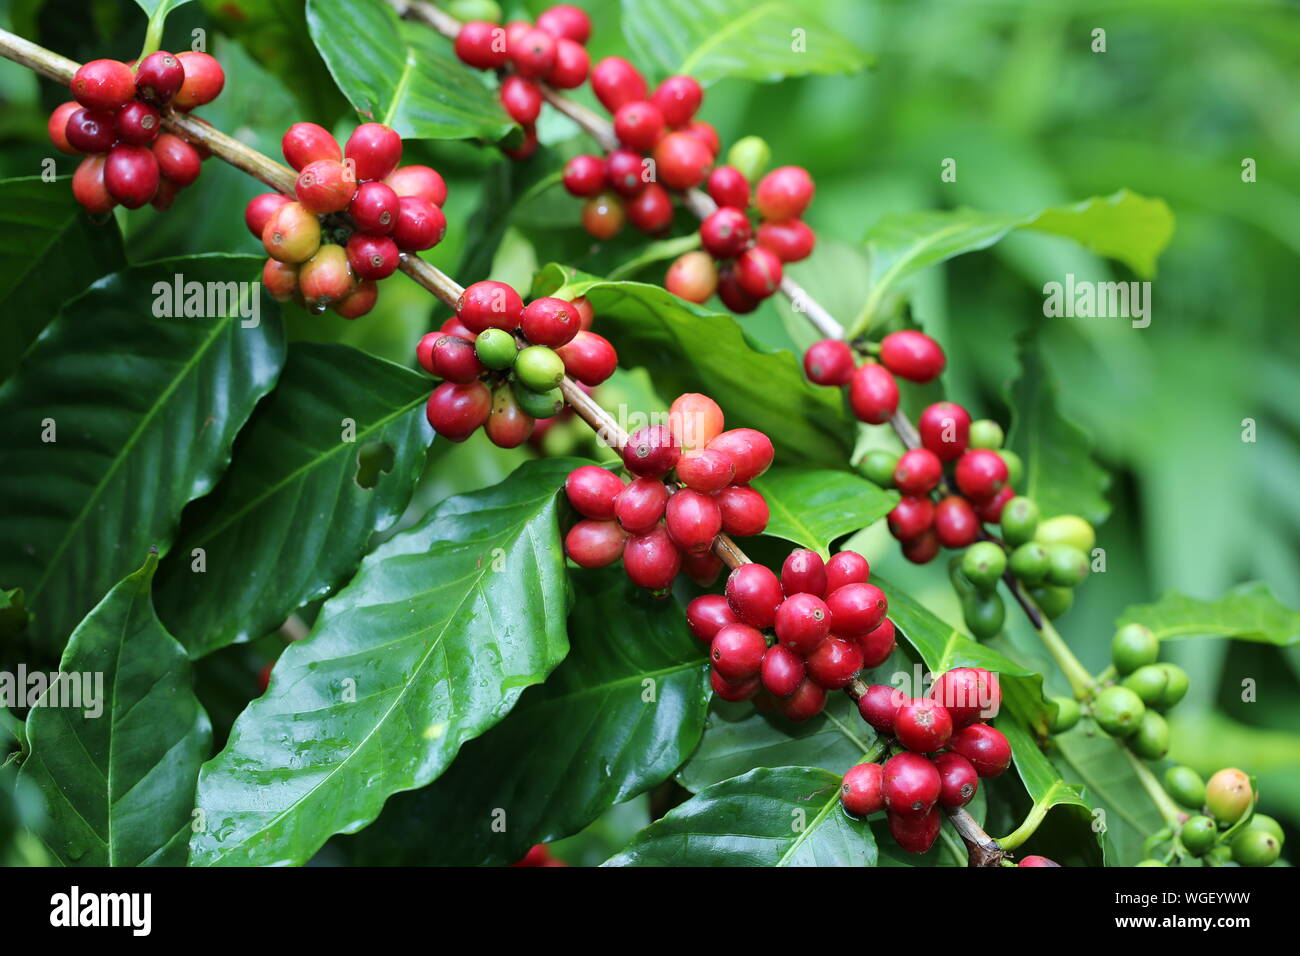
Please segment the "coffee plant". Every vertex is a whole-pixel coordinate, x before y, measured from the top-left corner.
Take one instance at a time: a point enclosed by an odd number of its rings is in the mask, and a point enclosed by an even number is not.
[[[1214,726],[1178,717],[1202,670],[1170,650],[1187,637],[1230,639],[1263,663],[1300,641],[1300,616],[1255,582],[1215,598],[1138,595],[1108,551],[1132,537],[1109,521],[1108,477],[1061,399],[1092,384],[1054,377],[1036,327],[999,345],[1018,369],[1000,394],[979,390],[961,339],[926,321],[925,281],[937,266],[1016,233],[1149,280],[1175,229],[1169,205],[1110,181],[1102,194],[1016,216],[958,211],[887,213],[840,187],[829,200],[786,146],[817,135],[823,106],[786,113],[790,142],[751,134],[732,88],[859,74],[871,61],[815,3],[663,0],[502,8],[492,1],[121,2],[114,33],[68,34],[55,1],[14,10],[0,52],[38,93],[48,126],[27,172],[1,181],[5,350],[0,366],[1,853],[7,863],[104,866],[346,863],[691,865],[1266,866],[1282,861],[1290,804],[1252,774],[1251,751],[1213,763],[1201,751]],[[1116,621],[1075,611],[1111,587],[1132,600]],[[1109,662],[1084,665],[1089,633],[1109,640]],[[863,245],[841,230],[876,220]]]

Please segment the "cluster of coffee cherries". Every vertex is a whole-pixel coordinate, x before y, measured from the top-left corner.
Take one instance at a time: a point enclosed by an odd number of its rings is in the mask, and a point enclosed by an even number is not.
[[[708,178],[708,191],[718,208],[702,221],[699,232],[703,250],[685,253],[671,264],[664,279],[667,290],[683,298],[701,304],[716,292],[727,309],[739,314],[748,314],[780,288],[785,263],[805,259],[812,253],[816,234],[800,219],[813,198],[814,182],[806,170],[796,166],[779,167],[764,175],[753,194],[753,204],[761,220],[756,231],[750,221],[751,190],[746,176],[733,164],[715,167]]]
[[[709,645],[712,690],[725,701],[741,701],[761,695],[760,706],[773,706],[787,718],[802,722],[823,711],[827,691],[845,689],[861,670],[879,666],[892,654],[896,643],[895,625],[887,617],[888,603],[883,591],[869,583],[869,562],[854,551],[840,551],[825,562],[816,551],[797,549],[786,558],[779,577],[761,564],[747,563],[730,572],[723,595],[701,595],[688,604],[687,623],[696,638]]]
[[[719,533],[745,538],[764,531],[770,514],[764,497],[748,484],[770,467],[775,451],[764,433],[748,428],[724,430],[724,416],[717,403],[703,394],[689,393],[679,396],[671,406],[667,424],[647,425],[630,434],[621,451],[623,466],[632,477],[626,484],[616,473],[597,466],[581,466],[568,476],[565,487],[569,502],[581,517],[564,538],[566,554],[579,566],[589,568],[608,566],[621,558],[628,578],[636,585],[659,593],[670,587],[679,572],[704,586],[714,583],[723,566],[712,550]]]
[[[850,814],[863,818],[885,810],[891,834],[902,849],[915,854],[927,852],[938,837],[943,810],[964,807],[978,792],[979,780],[1003,774],[1011,762],[1011,748],[1005,736],[985,721],[998,713],[1002,692],[996,675],[982,668],[958,667],[941,674],[925,697],[910,697],[897,687],[883,684],[871,685],[858,700],[860,715],[897,751],[882,763],[857,764],[843,776],[841,803]]]
[[[576,89],[586,81],[589,70],[589,58],[585,45],[591,34],[591,23],[586,13],[576,6],[561,4],[544,10],[533,24],[523,20],[510,21],[504,27],[490,21],[478,20],[462,24],[454,43],[455,53],[461,61],[477,69],[504,71],[498,93],[504,109],[524,129],[525,137],[522,144],[504,151],[513,159],[526,159],[534,153],[538,144],[535,125],[543,103],[542,83],[558,89]]]
[[[226,78],[220,64],[207,53],[191,51],[175,55],[157,50],[137,64],[102,58],[85,63],[77,70],[69,86],[75,100],[59,105],[48,120],[48,136],[57,149],[67,154],[86,154],[71,179],[74,198],[91,214],[106,214],[117,204],[132,210],[151,202],[158,209],[168,209],[178,191],[197,180],[206,151],[179,136],[162,131],[162,110],[169,106],[183,113],[212,101],[221,92]]]
[[[1275,818],[1254,811],[1258,796],[1250,777],[1238,768],[1224,768],[1213,774],[1207,784],[1191,767],[1176,765],[1168,768],[1164,776],[1164,788],[1177,803],[1193,811],[1177,825],[1164,828],[1147,841],[1147,852],[1152,853],[1162,844],[1169,846],[1166,858],[1171,860],[1188,854],[1208,865],[1270,866],[1279,859],[1285,838],[1283,829]],[[1149,857],[1138,866],[1166,866],[1165,860]]]
[[[426,334],[417,345],[417,359],[422,368],[444,381],[432,392],[425,411],[437,434],[454,442],[464,441],[482,425],[491,441],[501,447],[512,448],[531,438],[537,421],[555,418],[566,406],[559,385],[567,373],[584,387],[594,387],[607,379],[617,367],[618,355],[607,339],[590,330],[595,317],[590,303],[584,296],[571,301],[552,297],[537,298],[525,305],[517,291],[505,283],[485,279],[466,288],[458,299],[456,314],[437,331]]]
[[[298,172],[293,199],[274,191],[256,196],[245,207],[245,222],[251,233],[262,242],[269,257],[263,269],[263,285],[277,301],[293,301],[317,313],[329,308],[351,320],[369,312],[378,300],[378,281],[390,276],[399,266],[402,254],[433,248],[445,235],[447,223],[441,207],[447,196],[445,181],[434,169],[421,165],[398,166],[402,153],[402,139],[394,129],[380,123],[363,123],[354,130],[343,148],[326,128],[304,121],[291,126],[281,139],[285,160]]]

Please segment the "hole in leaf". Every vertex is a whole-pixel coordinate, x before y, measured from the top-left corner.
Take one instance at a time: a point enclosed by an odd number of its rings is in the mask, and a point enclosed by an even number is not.
[[[372,489],[378,484],[381,475],[389,472],[394,468],[395,456],[393,448],[385,442],[375,441],[364,445],[358,450],[355,482],[364,489]]]

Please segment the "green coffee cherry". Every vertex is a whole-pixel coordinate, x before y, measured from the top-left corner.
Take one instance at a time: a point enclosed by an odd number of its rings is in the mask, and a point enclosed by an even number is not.
[[[1277,820],[1264,814],[1254,813],[1246,825],[1247,828],[1264,830],[1274,835],[1280,846],[1285,842],[1285,833]]]
[[[1168,768],[1164,776],[1164,787],[1173,799],[1183,806],[1193,809],[1200,809],[1205,803],[1206,786],[1202,778],[1191,767],[1176,765]]]
[[[771,150],[765,140],[757,136],[751,135],[742,138],[734,143],[727,154],[727,164],[737,168],[752,185],[756,186],[762,174],[766,171],[771,159]]]
[[[489,328],[478,334],[475,343],[475,349],[478,359],[485,367],[495,370],[507,369],[514,364],[518,351],[516,341],[510,333],[496,328]]]
[[[1232,862],[1233,855],[1231,847],[1221,842],[1216,844],[1206,853],[1204,858],[1213,865],[1225,865]]]
[[[1167,674],[1167,681],[1164,692],[1156,706],[1163,711],[1172,708],[1184,697],[1189,687],[1189,679],[1187,673],[1181,668],[1165,661],[1157,665]]]
[[[1225,768],[1216,772],[1207,783],[1205,804],[1210,812],[1220,824],[1230,825],[1238,821],[1249,809],[1254,799],[1254,792],[1248,776],[1237,768]]]
[[[536,391],[514,380],[511,384],[516,400],[525,413],[536,419],[543,419],[552,417],[560,412],[564,406],[563,396],[559,389],[553,389],[542,392]]]
[[[1044,548],[1035,542],[1028,542],[1015,548],[1009,557],[1009,566],[1013,575],[1026,585],[1031,587],[1041,583],[1045,578],[1048,568],[1048,557]]]
[[[1083,552],[1071,546],[1062,544],[1051,544],[1044,547],[1048,558],[1047,582],[1056,586],[1072,588],[1078,586],[1088,574],[1088,558]]]
[[[1148,858],[1140,861],[1134,866],[1138,867],[1165,867],[1166,864],[1157,860]]]
[[[1081,709],[1079,704],[1073,697],[1053,697],[1052,701],[1056,706],[1056,713],[1049,723],[1049,729],[1051,733],[1056,734],[1065,732],[1073,728],[1081,718]]]
[[[1134,753],[1143,759],[1154,760],[1162,759],[1168,751],[1170,739],[1170,732],[1166,720],[1154,710],[1148,708],[1144,713],[1137,731],[1129,740],[1129,744]]]
[[[1233,839],[1231,846],[1233,860],[1243,866],[1269,866],[1277,860],[1281,851],[1281,841],[1272,833],[1266,830],[1246,827]]]
[[[1072,589],[1046,585],[1029,589],[1029,594],[1032,599],[1049,619],[1054,620],[1064,615],[1072,606],[1074,597]]]
[[[989,449],[996,450],[1001,448],[1005,438],[1003,430],[997,422],[990,419],[981,419],[972,422],[969,428],[968,447],[975,449]]]
[[[453,17],[462,22],[483,21],[495,24],[500,23],[502,18],[502,11],[499,5],[493,0],[451,0],[447,5],[447,12]]]
[[[899,459],[898,454],[882,449],[875,449],[866,453],[862,460],[860,468],[865,477],[882,488],[888,488],[893,487],[893,475]]]
[[[1198,815],[1190,818],[1183,824],[1180,837],[1185,848],[1195,856],[1203,856],[1214,844],[1218,838],[1218,832],[1215,822],[1208,817]]]
[[[998,453],[1003,459],[1007,466],[1008,472],[1007,484],[1014,488],[1020,484],[1024,476],[1024,467],[1022,459],[1014,452],[1007,449],[999,449]]]
[[[1121,683],[1138,694],[1145,704],[1152,706],[1158,705],[1165,691],[1168,680],[1168,673],[1159,664],[1151,664],[1142,666],[1126,677]]]
[[[961,569],[966,578],[979,589],[990,592],[996,587],[1007,565],[1006,554],[1000,546],[992,542],[985,541],[972,544],[963,555],[961,561]]]
[[[1114,736],[1127,737],[1138,732],[1146,707],[1136,693],[1129,689],[1121,686],[1112,686],[1104,690],[1097,696],[1092,709],[1093,715],[1099,726],[1106,732]]]
[[[1005,606],[1001,597],[996,592],[982,593],[973,590],[962,599],[962,606],[965,621],[972,634],[978,639],[986,639],[994,636],[1000,632],[1005,620]]]
[[[1113,637],[1111,648],[1112,660],[1119,674],[1126,675],[1143,666],[1156,663],[1159,653],[1159,641],[1150,629],[1140,624],[1128,624],[1118,630]]]
[[[1042,521],[1035,532],[1035,540],[1042,544],[1064,544],[1072,546],[1089,555],[1096,543],[1094,528],[1086,521],[1075,515],[1061,515]]]
[[[1032,540],[1039,521],[1039,509],[1033,500],[1024,496],[1016,496],[1005,504],[1001,517],[1001,527],[1004,540],[1010,545],[1015,546],[1022,545]]]
[[[558,386],[565,374],[563,361],[555,351],[545,346],[530,346],[518,351],[515,361],[514,373],[519,382],[526,387],[536,392],[546,392]]]

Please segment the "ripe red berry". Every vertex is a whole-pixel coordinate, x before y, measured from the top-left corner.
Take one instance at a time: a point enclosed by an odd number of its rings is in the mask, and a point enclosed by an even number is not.
[[[592,89],[599,101],[612,114],[625,103],[647,99],[647,87],[644,79],[638,70],[625,59],[618,57],[606,57],[596,64],[590,75]]]
[[[830,634],[831,614],[825,603],[819,596],[808,593],[797,593],[785,598],[776,609],[774,624],[777,637],[783,646],[802,656],[806,656],[814,652]]]
[[[760,299],[766,298],[775,293],[780,286],[783,276],[783,268],[780,259],[772,251],[760,246],[751,246],[740,255],[735,266],[737,280],[743,290],[750,295]]]
[[[710,643],[720,628],[729,624],[737,623],[738,619],[723,595],[707,594],[693,599],[688,605],[686,611],[687,624],[693,635],[702,642]]]
[[[159,166],[152,151],[146,146],[118,145],[110,151],[104,169],[104,182],[111,196],[126,209],[137,209],[152,200],[158,189],[160,178]]]
[[[541,29],[531,29],[521,35],[518,42],[510,42],[510,55],[519,76],[530,79],[545,80],[551,72],[556,62],[556,38],[551,34]]]
[[[812,344],[804,355],[803,362],[805,373],[809,380],[817,384],[827,386],[841,386],[849,384],[855,372],[855,357],[849,345],[841,340],[825,339]]]
[[[623,558],[625,571],[632,582],[641,587],[656,591],[664,589],[671,585],[681,566],[681,555],[663,526],[659,525],[646,534],[632,537],[625,546]]]
[[[592,465],[578,467],[567,476],[565,484],[566,495],[574,508],[585,517],[603,521],[613,520],[615,516],[615,500],[624,488],[623,480],[607,469]]]
[[[731,207],[743,212],[750,204],[750,187],[744,175],[736,167],[725,165],[716,167],[709,175],[707,190],[710,196],[720,208]]]
[[[939,541],[943,546],[951,549],[962,548],[972,544],[979,536],[980,524],[969,502],[964,498],[955,495],[944,498],[935,506],[933,527]]]
[[[120,61],[109,59],[96,59],[83,64],[76,72],[70,84],[70,88],[75,99],[87,108],[112,112],[127,104],[136,95],[135,77],[130,67]]]
[[[705,249],[716,258],[732,258],[744,251],[750,240],[751,230],[749,219],[741,209],[729,207],[721,207],[712,213],[701,223],[700,230],[701,241]]]
[[[194,182],[200,174],[202,161],[199,153],[190,143],[170,133],[162,133],[152,143],[151,150],[163,177],[180,187],[188,186]]]
[[[369,312],[377,301],[378,295],[378,287],[374,281],[367,279],[362,279],[356,283],[355,287],[352,291],[330,306],[335,313],[347,319],[354,319]]]
[[[891,757],[884,765],[883,782],[882,787],[886,805],[893,814],[914,819],[926,815],[937,801],[941,787],[939,773],[929,759],[916,753],[904,752]]]
[[[953,725],[951,717],[946,709],[933,700],[925,698],[915,698],[901,704],[895,717],[895,734],[901,744],[909,750],[919,753],[932,753],[943,747],[952,735]]]
[[[298,278],[299,290],[308,306],[325,306],[342,299],[355,288],[355,277],[351,270],[344,248],[334,244],[325,244],[300,267]]]
[[[82,109],[81,105],[74,100],[66,102],[58,106],[51,114],[47,123],[47,131],[52,144],[62,152],[71,154],[79,151],[71,145],[67,137],[67,129],[68,121],[71,115]]]
[[[733,263],[729,263],[719,270],[717,294],[722,303],[731,311],[740,315],[751,313],[761,304],[761,300],[752,296],[741,287]]]
[[[648,183],[648,167],[640,154],[627,149],[620,148],[610,152],[605,159],[605,169],[608,185],[617,193],[625,198],[629,198],[639,193]]]
[[[511,387],[503,382],[494,390],[493,407],[484,429],[490,441],[502,448],[515,448],[527,441],[535,426],[535,419],[522,409]]]
[[[636,475],[659,477],[672,470],[680,455],[680,449],[667,425],[650,425],[639,429],[631,435],[622,449],[622,457],[626,468]]]
[[[405,196],[399,198],[399,212],[392,234],[394,241],[402,251],[421,251],[437,245],[445,237],[447,225],[446,217],[439,207],[421,197]]]
[[[527,125],[535,122],[540,114],[543,100],[540,86],[534,81],[512,73],[504,79],[499,89],[500,102],[510,117],[518,123]]]
[[[770,515],[766,501],[760,493],[747,486],[733,485],[723,489],[717,493],[716,500],[720,510],[723,532],[734,537],[750,537],[761,533],[766,528]]]
[[[975,501],[985,501],[997,494],[1005,487],[1008,477],[1008,470],[1005,460],[995,451],[984,449],[968,449],[958,461],[955,472],[956,483],[962,494]]]
[[[759,678],[751,678],[734,683],[728,682],[715,670],[710,671],[710,680],[713,691],[719,698],[731,702],[738,702],[750,699],[760,690],[761,684]]]
[[[934,522],[935,508],[933,501],[929,497],[911,496],[902,496],[898,503],[886,516],[891,534],[900,541],[911,541],[919,538],[931,528]]]
[[[380,182],[365,182],[358,188],[348,207],[348,211],[359,231],[372,236],[385,236],[391,233],[395,227],[400,208],[399,198],[392,188]]]
[[[778,606],[784,600],[778,579],[767,567],[758,564],[747,563],[733,570],[727,580],[725,591],[728,602],[739,619],[750,626],[762,629],[773,626]]]
[[[505,283],[491,280],[484,280],[471,285],[464,290],[457,303],[457,316],[467,329],[476,334],[488,328],[497,328],[510,332],[517,328],[524,306],[519,294],[510,286]]]
[[[314,123],[300,122],[292,125],[284,134],[281,141],[282,151],[287,162],[296,170],[300,171],[312,163],[321,160],[330,160],[341,163],[343,159],[342,149],[329,131]]]
[[[614,115],[614,128],[616,136],[625,147],[643,153],[651,151],[664,133],[664,119],[657,107],[648,101],[636,100],[625,103],[618,108]]]
[[[672,127],[682,127],[690,122],[703,100],[703,91],[700,85],[694,78],[687,76],[671,76],[664,80],[655,90],[652,99],[667,124]]]
[[[245,210],[245,222],[250,231],[256,238],[261,239],[266,223],[275,212],[290,200],[286,197],[278,193],[264,193],[256,196],[247,203]]]
[[[633,534],[644,534],[657,525],[664,515],[669,495],[668,490],[657,477],[642,477],[632,481],[618,493],[615,502],[615,515],[623,528]]]
[[[180,60],[171,54],[161,50],[150,54],[142,60],[136,70],[134,80],[137,93],[146,100],[159,106],[168,104],[179,91],[184,80],[185,72]]]
[[[670,535],[679,548],[688,553],[701,553],[709,550],[722,527],[722,516],[717,504],[711,496],[683,488],[671,496],[666,506],[666,525]]]
[[[778,709],[788,719],[795,721],[802,721],[810,719],[818,714],[824,709],[826,697],[825,689],[811,679],[805,679],[794,693],[787,698],[778,702]]]
[[[658,180],[670,188],[683,190],[695,187],[703,183],[713,162],[713,155],[699,139],[687,132],[671,132],[661,138],[653,150]]]
[[[944,752],[933,757],[932,761],[940,776],[941,788],[938,801],[941,806],[948,808],[959,808],[969,803],[978,792],[979,778],[973,765],[964,756],[950,752]]]
[[[580,44],[585,44],[591,35],[591,23],[587,14],[579,7],[568,4],[558,4],[547,9],[538,15],[536,22],[537,27],[557,37],[563,37]]]
[[[924,564],[934,559],[939,553],[941,546],[939,539],[932,527],[917,537],[902,541],[900,549],[904,557],[909,561],[915,564]]]
[[[875,629],[884,618],[887,611],[887,600],[883,592],[875,586],[867,583],[853,583],[842,586],[829,594],[826,601],[831,614],[831,630],[842,636],[850,636],[864,634]]]
[[[618,355],[611,343],[599,334],[580,329],[571,341],[555,350],[564,363],[566,374],[584,385],[595,387],[609,378],[617,368]]]
[[[599,240],[607,240],[613,238],[622,229],[625,219],[623,207],[617,196],[610,193],[603,193],[585,202],[582,212],[583,227],[590,235]]]
[[[782,222],[800,218],[813,198],[814,186],[811,176],[803,168],[795,166],[785,166],[773,170],[762,178],[756,191],[756,204],[763,219],[772,222]]]
[[[1010,765],[1012,755],[1010,746],[1004,735],[986,723],[974,723],[955,732],[948,743],[949,749],[969,760],[980,777],[997,777]]]
[[[262,234],[263,245],[270,256],[282,262],[295,263],[305,262],[315,254],[321,243],[321,230],[318,217],[304,209],[300,203],[290,201],[282,205],[268,218]]]
[[[1059,864],[1046,857],[1039,855],[1030,855],[1023,858],[1017,865],[1019,867],[1061,867]]]
[[[114,127],[118,137],[122,142],[134,145],[147,145],[157,138],[161,128],[160,116],[157,109],[142,101],[133,99],[117,111]]]
[[[107,213],[114,207],[115,201],[105,185],[104,172],[106,156],[89,156],[81,161],[73,175],[72,184],[73,195],[77,202],[90,213],[95,214]]]
[[[942,477],[942,463],[934,453],[924,447],[907,450],[899,459],[893,474],[894,484],[903,495],[914,496],[926,496],[937,487]]]
[[[464,441],[486,422],[491,410],[492,398],[489,389],[480,380],[467,383],[445,382],[437,387],[431,395],[426,407],[427,418],[438,435],[454,442]]]
[[[852,410],[859,419],[869,424],[883,424],[890,419],[897,409],[899,398],[898,386],[892,375],[879,364],[869,362],[857,368],[850,381],[849,399]]]
[[[594,568],[608,566],[622,557],[627,538],[624,532],[614,522],[585,519],[576,523],[565,536],[565,551],[569,558],[583,568]]]
[[[715,128],[709,123],[695,119],[681,131],[698,141],[708,152],[711,159],[717,156],[721,147],[720,138]]]
[[[350,170],[341,163],[333,160],[316,160],[302,169],[295,184],[295,194],[298,201],[309,211],[320,215],[339,212],[347,208],[357,190],[357,183]]]
[[[870,569],[868,561],[855,551],[839,551],[826,562],[825,594],[829,594],[848,584],[865,583],[869,580]]]
[[[1004,485],[1002,489],[990,498],[976,503],[974,507],[977,516],[982,523],[995,524],[1000,522],[1004,507],[1012,498],[1016,497],[1016,491],[1009,485]]]
[[[430,352],[431,370],[433,374],[448,381],[460,383],[469,383],[479,378],[485,370],[477,357],[473,343],[465,339],[450,335],[440,335],[434,342]]]
[[[283,302],[291,300],[298,287],[298,265],[283,263],[268,257],[264,264],[262,275],[262,283],[268,293],[277,301]]]
[[[581,329],[585,331],[591,330],[595,319],[594,308],[589,299],[585,296],[579,296],[570,301],[572,305],[579,316]]]
[[[447,188],[443,177],[435,170],[428,166],[416,164],[399,167],[383,179],[383,183],[391,188],[399,197],[410,196],[417,196],[425,199],[437,206],[442,207],[447,197]]]
[[[673,207],[670,193],[657,183],[650,183],[634,197],[625,203],[624,207],[627,218],[636,229],[648,234],[660,233],[672,223]]]
[[[217,60],[205,52],[185,51],[176,55],[184,71],[184,79],[173,100],[174,107],[181,111],[188,111],[208,103],[215,99],[223,89],[225,81],[224,71]]]
[[[669,426],[673,435],[684,451],[693,451],[703,449],[722,432],[725,419],[722,410],[714,400],[700,393],[682,393],[672,403],[669,413]]]
[[[544,297],[532,301],[523,310],[520,317],[520,325],[524,336],[531,344],[559,347],[570,341],[579,332],[579,318],[568,301],[552,297]]]
[[[940,832],[942,820],[942,813],[937,807],[922,816],[916,817],[907,817],[891,812],[887,816],[890,831],[896,843],[905,851],[915,854],[923,854],[932,847]]]
[[[956,667],[942,674],[934,683],[929,696],[947,709],[956,728],[960,728],[983,719],[981,714],[987,709],[990,717],[996,714],[1000,694],[997,689],[995,681],[990,681],[989,672],[969,667]]]
[[[400,263],[400,252],[396,244],[387,236],[372,236],[357,233],[351,236],[346,245],[348,260],[356,274],[364,279],[379,280],[386,278],[395,271]]]
[[[840,689],[848,685],[863,667],[862,653],[856,642],[832,636],[824,640],[805,658],[808,677],[826,689]]]
[[[758,244],[773,251],[784,263],[795,262],[808,258],[813,252],[816,242],[815,231],[800,219],[781,223],[762,222],[757,231]]]
[[[735,484],[746,484],[765,473],[771,465],[774,457],[774,448],[769,438],[761,432],[751,428],[738,428],[722,432],[707,443],[707,448],[725,453],[731,457],[736,469],[734,478]]]
[[[897,711],[908,698],[898,688],[883,684],[876,684],[870,686],[858,701],[859,712],[865,722],[880,733],[893,736]]]
[[[590,67],[589,55],[582,45],[572,40],[562,37],[556,39],[556,53],[555,62],[547,79],[550,85],[561,90],[578,88],[586,81]]]
[[[698,553],[683,553],[681,573],[685,574],[701,587],[711,587],[716,583],[718,576],[723,568],[723,562],[712,550]]]
[[[943,401],[930,405],[922,413],[918,421],[918,428],[923,446],[932,451],[943,461],[957,460],[966,450],[969,442],[970,415],[963,407],[955,403]]]
[[[723,678],[733,682],[758,676],[767,647],[765,639],[760,631],[743,623],[728,624],[717,631],[711,643],[710,658],[714,668]]]
[[[779,644],[768,648],[762,662],[760,675],[763,685],[770,693],[779,698],[788,698],[796,692],[805,677],[805,668],[803,659],[789,648]]]
[[[880,342],[880,360],[895,375],[916,383],[926,383],[938,377],[945,367],[946,359],[943,350],[935,340],[917,330],[901,330],[885,336]]]
[[[896,646],[896,629],[894,623],[887,618],[871,631],[856,638],[857,643],[863,654],[863,667],[869,669],[880,666],[890,657]]]
[[[730,457],[720,452],[705,449],[683,453],[676,466],[676,476],[684,485],[696,491],[707,493],[720,492],[732,484],[735,467]],[[723,509],[724,530],[729,534],[736,533],[727,529],[727,510],[721,498],[718,506]],[[733,509],[736,513],[731,517],[743,519],[749,515],[749,510]],[[767,514],[765,501],[762,508],[762,520],[765,527]],[[759,533],[751,530],[750,534]],[[755,520],[759,517],[755,512]]]
[[[466,64],[481,70],[496,69],[504,66],[508,58],[506,31],[498,25],[483,21],[472,21],[463,24],[456,37],[454,44],[454,50],[457,57]]]
[[[797,594],[809,594],[821,598],[826,593],[828,576],[826,564],[817,552],[809,549],[796,549],[791,552],[784,561],[781,573],[782,590],[788,597]]]
[[[846,810],[857,817],[867,817],[884,809],[883,784],[883,767],[879,764],[867,763],[853,766],[844,775],[840,791],[841,802]]]
[[[118,139],[114,123],[114,116],[111,112],[84,108],[78,108],[69,115],[64,130],[65,138],[72,149],[78,152],[93,154],[107,153]]]
[[[573,157],[566,163],[563,173],[563,186],[572,195],[585,198],[597,195],[604,187],[606,178],[605,163],[603,159],[593,155],[584,154]]]

